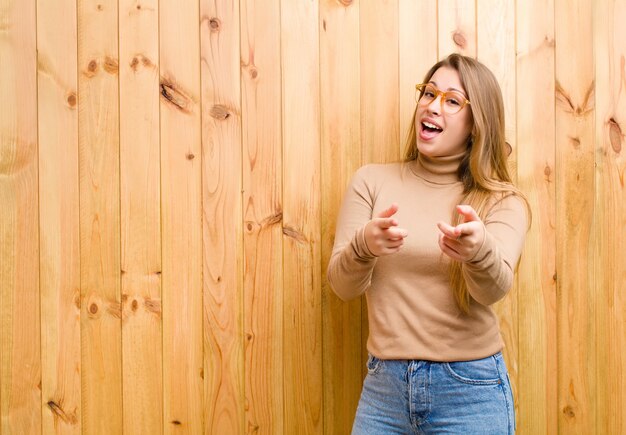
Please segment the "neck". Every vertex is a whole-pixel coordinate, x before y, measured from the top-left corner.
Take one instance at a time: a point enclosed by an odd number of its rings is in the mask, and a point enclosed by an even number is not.
[[[412,164],[413,172],[418,176],[430,182],[438,184],[450,184],[459,182],[458,171],[460,164],[466,152],[463,152],[455,155],[436,157],[429,157],[420,153],[417,158]]]

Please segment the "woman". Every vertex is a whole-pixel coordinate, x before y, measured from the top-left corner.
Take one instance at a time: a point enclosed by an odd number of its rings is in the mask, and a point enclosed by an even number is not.
[[[514,409],[509,378],[501,352],[503,345],[496,316],[490,306],[505,296],[512,286],[515,269],[521,253],[529,221],[527,201],[512,184],[506,165],[508,147],[504,134],[504,111],[501,93],[495,77],[484,65],[471,58],[453,54],[433,66],[417,89],[414,121],[409,132],[405,160],[401,163],[365,166],[357,171],[345,195],[338,221],[334,248],[328,268],[328,279],[336,294],[346,301],[364,293],[367,299],[369,326],[367,374],[353,427],[353,434],[465,433],[513,433],[515,429]]]

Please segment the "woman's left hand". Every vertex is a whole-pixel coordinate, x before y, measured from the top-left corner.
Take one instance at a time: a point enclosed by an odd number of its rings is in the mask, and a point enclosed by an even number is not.
[[[472,259],[481,247],[485,237],[485,227],[482,221],[472,207],[468,205],[457,205],[456,210],[464,217],[463,222],[456,226],[452,226],[444,222],[439,222],[437,225],[441,232],[439,235],[439,244],[441,251],[456,261],[466,262]]]

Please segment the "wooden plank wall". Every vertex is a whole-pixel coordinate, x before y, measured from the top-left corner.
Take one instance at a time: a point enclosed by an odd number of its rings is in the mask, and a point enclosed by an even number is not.
[[[327,285],[325,271],[332,247],[336,216],[346,184],[360,164],[398,160],[414,108],[414,88],[431,64],[453,51],[476,57],[493,70],[504,92],[511,170],[532,205],[533,218],[514,291],[496,307],[506,344],[505,354],[514,386],[518,434],[626,433],[626,260],[625,160],[626,86],[626,0],[431,0],[195,0],[61,0],[52,5],[42,0],[1,0],[0,9],[0,434],[244,434],[345,434],[350,430],[365,371],[367,324],[365,300],[341,302]]]

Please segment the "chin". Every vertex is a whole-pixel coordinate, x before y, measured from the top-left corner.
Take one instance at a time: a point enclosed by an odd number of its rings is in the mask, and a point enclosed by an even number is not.
[[[420,142],[418,139],[417,145],[417,149],[420,154],[422,154],[427,157],[436,157],[437,155],[438,148],[437,144],[433,143],[426,143]]]

